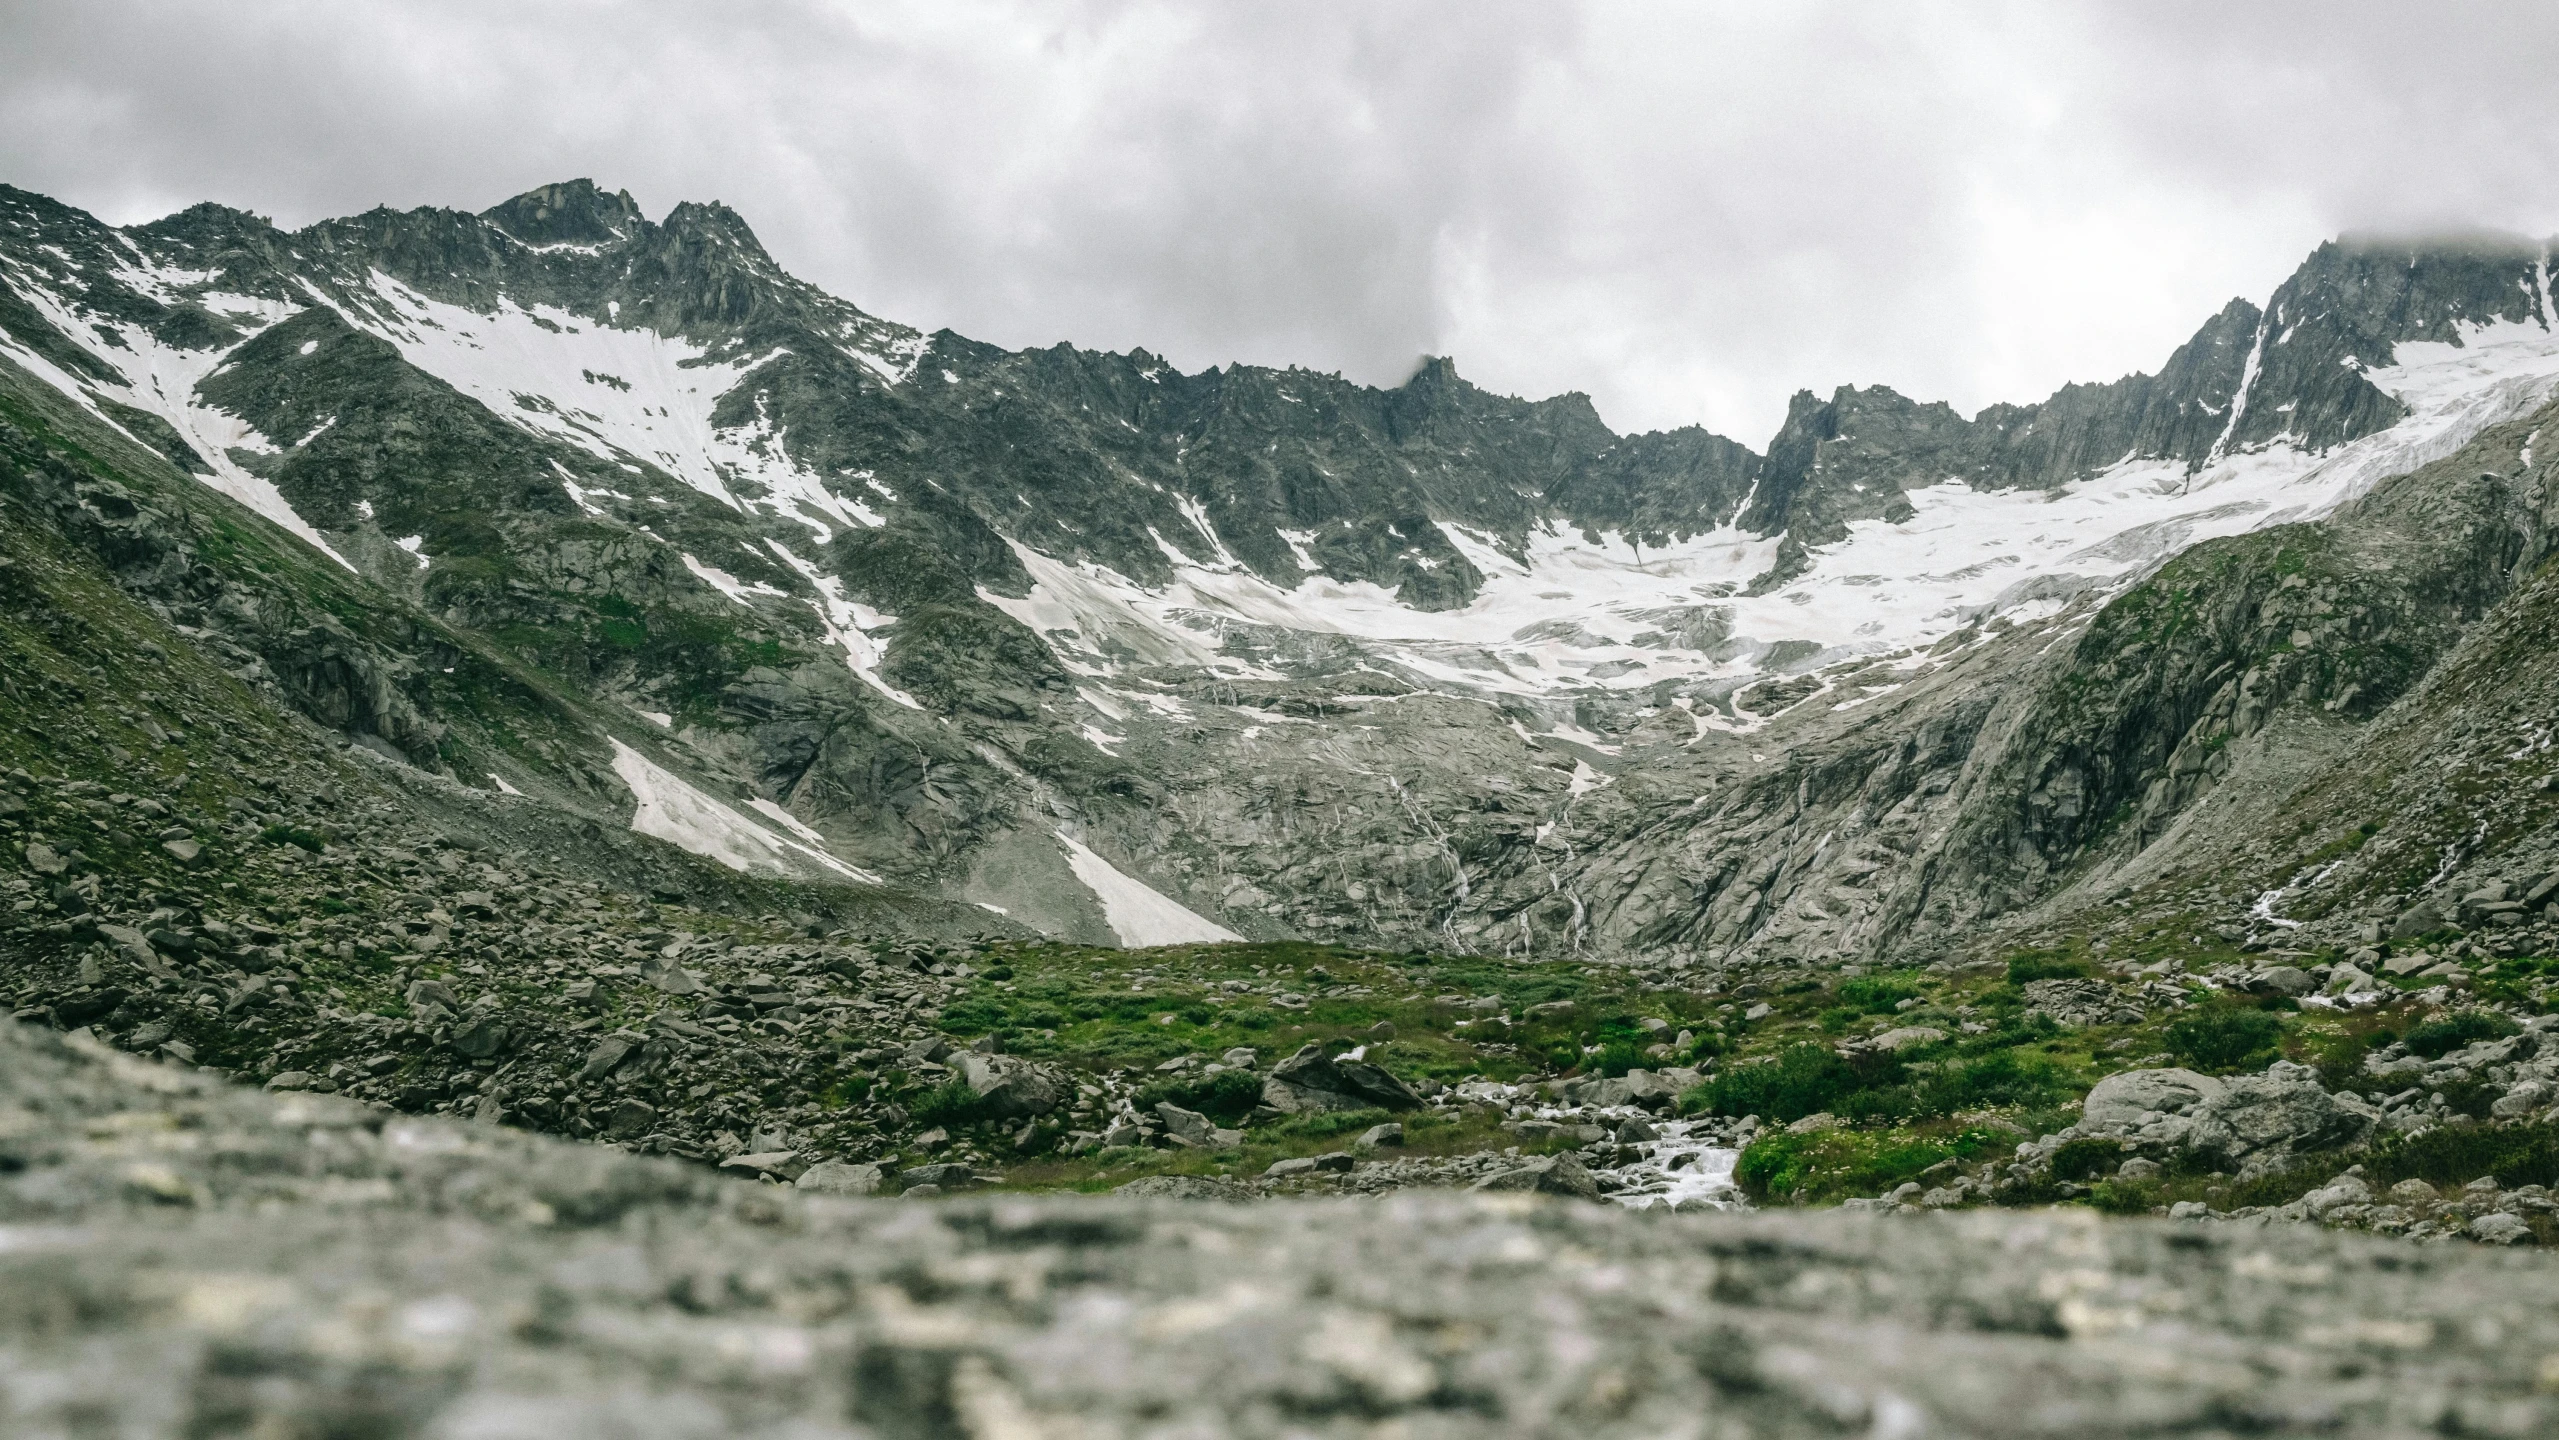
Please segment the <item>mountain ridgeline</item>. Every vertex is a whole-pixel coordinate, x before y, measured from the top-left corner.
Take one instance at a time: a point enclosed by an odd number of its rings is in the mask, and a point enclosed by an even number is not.
[[[2342,826],[2371,837],[2280,918],[2346,932],[2477,874],[2538,864],[2542,793],[2503,776],[2494,839],[2441,796],[2340,794],[2334,779],[2470,720],[2427,699],[2475,648],[2535,632],[2554,513],[2542,425],[2559,380],[2548,244],[2499,236],[2325,243],[2262,305],[2234,299],[2151,373],[1964,415],[1875,386],[1800,393],[1765,451],[1695,428],[1620,437],[1578,393],[1532,402],[1487,393],[1435,358],[1394,389],[1241,364],[1186,375],[1151,353],[1004,349],[875,317],[784,272],[734,211],[690,202],[651,222],[629,196],[576,180],[480,212],[378,210],[293,231],[211,204],[130,228],[0,186],[0,416],[18,603],[72,617],[112,591],[163,651],[209,655],[281,740],[582,836],[587,865],[633,867],[631,831],[777,882],[892,898],[904,923],[1137,944],[1247,937],[1730,968],[1933,953],[2094,913],[2176,915],[2249,934]],[[146,677],[110,673],[0,702],[25,756],[56,750],[66,712],[149,708]],[[709,883],[678,866],[647,883],[689,894]]]

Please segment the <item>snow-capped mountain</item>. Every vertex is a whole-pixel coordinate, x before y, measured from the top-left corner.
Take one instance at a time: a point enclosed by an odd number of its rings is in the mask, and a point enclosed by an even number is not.
[[[0,189],[0,375],[230,498],[560,697],[561,731],[540,741],[452,693],[418,650],[374,660],[353,688],[324,664],[270,665],[288,699],[414,765],[615,820],[742,868],[941,891],[1050,932],[1135,943],[1281,933],[1489,949],[1659,949],[1700,957],[1850,948],[2032,904],[2110,843],[2140,853],[2209,788],[2111,760],[2095,767],[2047,752],[2083,715],[2052,710],[2114,618],[2204,542],[2356,526],[2397,478],[2459,464],[2559,397],[2548,244],[2496,237],[2418,244],[2351,238],[2321,247],[2263,306],[2234,300],[2159,370],[1967,417],[1875,387],[1801,396],[1765,452],[1698,430],[1618,437],[1578,394],[1529,403],[1479,391],[1438,360],[1392,391],[1242,365],[1186,375],[1145,352],[1007,351],[878,319],[787,275],[725,207],[685,204],[653,223],[626,196],[572,181],[475,214],[376,211],[291,232],[213,205],[123,230],[29,193]],[[2238,679],[2203,666],[2169,696],[2122,695],[2166,766]],[[2366,718],[2407,688],[2340,657],[2315,687],[2325,715]],[[195,629],[258,628],[211,602],[163,597],[170,617]]]

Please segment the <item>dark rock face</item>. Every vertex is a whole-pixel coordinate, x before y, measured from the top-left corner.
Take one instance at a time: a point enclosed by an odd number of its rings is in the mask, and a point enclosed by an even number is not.
[[[2042,1213],[1941,1216],[1663,1216],[1519,1194],[1223,1205],[1137,1197],[832,1200],[873,1177],[787,1188],[470,1125],[402,1119],[328,1097],[245,1093],[12,1026],[0,1026],[1,1421],[11,1434],[492,1436],[967,1435],[1185,1430],[1226,1435],[1367,1435],[1383,1422],[1430,1434],[2038,1436],[2547,1434],[2559,1416],[2540,1374],[2559,1337],[2547,1300],[2555,1262],[2535,1252],[2472,1247],[2426,1252],[2303,1227],[2255,1230]]]

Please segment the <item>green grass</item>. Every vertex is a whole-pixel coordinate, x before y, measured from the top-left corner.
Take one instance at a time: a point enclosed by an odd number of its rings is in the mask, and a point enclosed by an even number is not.
[[[1933,1132],[1833,1130],[1797,1135],[1780,1131],[1746,1146],[1737,1166],[1735,1179],[1745,1193],[1762,1202],[1812,1204],[1851,1196],[1880,1194],[1948,1160],[1972,1160],[2014,1144],[2014,1137],[2001,1130],[1961,1127]]]

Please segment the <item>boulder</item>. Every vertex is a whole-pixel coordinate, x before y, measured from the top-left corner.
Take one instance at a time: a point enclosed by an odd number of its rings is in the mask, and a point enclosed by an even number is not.
[[[2309,973],[2297,967],[2277,964],[2260,971],[2251,977],[2250,990],[2281,995],[2297,999],[2310,993],[2315,987],[2315,981]]]
[[[839,1161],[826,1161],[810,1167],[798,1177],[793,1188],[805,1193],[851,1197],[874,1195],[879,1191],[883,1178],[882,1168],[875,1164],[861,1164]]]
[[[1497,1172],[1475,1183],[1471,1188],[1477,1191],[1520,1191],[1598,1201],[1601,1197],[1595,1180],[1581,1163],[1569,1154],[1527,1160],[1515,1167]]]
[[[1071,1087],[1045,1067],[1018,1058],[972,1052],[961,1052],[954,1061],[955,1068],[985,1106],[988,1115],[997,1119],[1016,1119],[1043,1115],[1057,1108]]]
[[[2130,1137],[2160,1116],[2187,1116],[2218,1097],[2225,1088],[2225,1082],[2180,1067],[2122,1072],[2100,1080],[2085,1099],[2080,1129],[2085,1133]]]
[[[1310,1043],[1274,1067],[1263,1085],[1262,1103],[1275,1110],[1290,1114],[1377,1108],[1398,1111],[1419,1110],[1424,1102],[1409,1087],[1380,1067],[1366,1061],[1357,1050],[1338,1057],[1327,1057],[1320,1044]]]
[[[2422,903],[2402,911],[2388,930],[2388,939],[2403,940],[2444,928],[2446,923],[2445,917],[2433,905]]]
[[[2293,1154],[2340,1148],[2363,1140],[2379,1120],[2379,1110],[2353,1092],[2331,1093],[2319,1086],[2314,1070],[2279,1060],[2263,1075],[2232,1078],[2196,1115],[2188,1144],[2204,1156],[2247,1177],[2278,1168]]]
[[[505,1049],[511,1038],[509,1028],[496,1015],[484,1013],[473,1018],[456,1030],[451,1039],[452,1048],[459,1054],[470,1059],[489,1059]]]
[[[2467,1227],[2469,1237],[2481,1243],[2504,1246],[2535,1243],[2535,1237],[2528,1223],[2517,1216],[2501,1212],[2494,1212],[2474,1218]]]
[[[1926,1026],[1901,1026],[1882,1032],[1866,1042],[1869,1048],[1890,1052],[1921,1047],[1944,1040],[1947,1036],[1943,1030]]]
[[[1158,1104],[1155,1108],[1165,1127],[1166,1134],[1177,1143],[1190,1146],[1207,1146],[1215,1127],[1207,1115],[1178,1106],[1166,1101]]]

